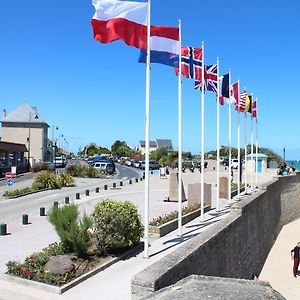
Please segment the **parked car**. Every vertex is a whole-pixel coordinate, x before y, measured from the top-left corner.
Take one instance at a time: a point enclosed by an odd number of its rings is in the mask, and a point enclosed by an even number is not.
[[[66,168],[67,162],[67,161],[65,157],[56,157],[54,160],[55,167],[59,168],[60,167],[64,168],[65,166]]]
[[[133,165],[132,160],[129,159],[125,161],[125,165],[131,167]]]
[[[152,170],[158,169],[160,168],[160,164],[158,162],[151,160],[149,162],[149,169]],[[140,170],[141,169],[145,170],[145,161],[142,161],[140,166]]]
[[[232,159],[231,164],[232,168],[234,169],[238,169],[238,159]]]
[[[140,168],[142,161],[136,160],[135,160],[133,164],[133,167],[138,168]]]
[[[115,167],[113,163],[111,162],[105,161],[107,162],[103,161],[101,162],[97,162],[92,165],[95,168],[101,171],[105,171],[110,174],[113,174],[115,170]]]
[[[227,166],[229,165],[229,160],[230,159],[226,158],[221,162],[222,165]]]

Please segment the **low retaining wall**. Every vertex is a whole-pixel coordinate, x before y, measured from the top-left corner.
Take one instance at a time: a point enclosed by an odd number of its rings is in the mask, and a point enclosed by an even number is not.
[[[178,218],[159,226],[155,226],[149,225],[149,233],[151,237],[161,237],[169,233],[178,228]],[[182,220],[182,225],[184,225],[187,223],[200,216],[201,212],[201,208],[187,214],[183,215]],[[205,206],[204,209],[204,213],[210,210],[210,206]]]
[[[193,274],[224,277],[250,279],[253,274],[259,274],[271,248],[283,225],[295,219],[300,217],[300,175],[276,178],[266,186],[262,187],[259,191],[244,200],[233,205],[228,216],[182,246],[136,275],[132,280],[132,295],[133,299],[144,297],[162,288],[175,283],[179,280]]]

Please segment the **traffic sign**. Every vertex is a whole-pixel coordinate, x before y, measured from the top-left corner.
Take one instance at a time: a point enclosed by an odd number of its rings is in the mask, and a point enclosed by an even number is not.
[[[10,172],[6,172],[5,175],[6,180],[7,179],[11,179],[12,177],[12,173]]]
[[[14,181],[12,179],[8,179],[6,182],[7,186],[11,187],[14,183]]]

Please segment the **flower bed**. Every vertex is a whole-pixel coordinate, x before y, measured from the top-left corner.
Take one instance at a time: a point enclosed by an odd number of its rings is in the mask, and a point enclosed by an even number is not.
[[[161,237],[178,228],[178,212],[172,212],[172,213],[162,216],[159,217],[151,221],[149,227],[149,232],[150,236],[155,237]],[[200,206],[201,205],[197,204],[196,205],[188,206],[183,209],[182,225],[186,224],[187,223],[200,216],[201,212]],[[204,208],[204,212],[206,212],[210,210],[210,206],[205,206]]]

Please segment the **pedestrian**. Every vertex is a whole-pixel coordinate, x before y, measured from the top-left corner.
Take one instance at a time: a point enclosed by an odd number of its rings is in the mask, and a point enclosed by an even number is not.
[[[293,261],[294,259],[293,271],[294,277],[297,277],[298,273],[299,259],[300,243],[299,241],[296,246],[291,250],[291,257]]]

